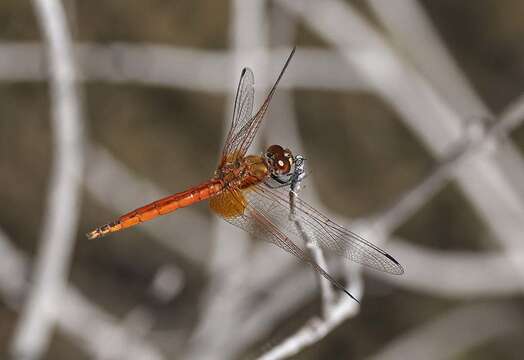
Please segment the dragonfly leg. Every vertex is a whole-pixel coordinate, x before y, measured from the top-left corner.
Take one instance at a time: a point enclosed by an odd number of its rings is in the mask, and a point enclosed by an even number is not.
[[[305,158],[301,155],[296,155],[294,161],[294,170],[291,176],[290,181],[290,191],[296,194],[300,191],[301,184],[302,180],[306,177],[305,166]]]

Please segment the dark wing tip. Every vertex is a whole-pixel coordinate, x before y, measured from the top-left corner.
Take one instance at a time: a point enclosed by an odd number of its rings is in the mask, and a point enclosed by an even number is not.
[[[361,304],[359,300],[354,297],[350,292],[345,289],[343,289],[343,290],[348,296],[359,304]]]
[[[244,67],[241,72],[241,76],[245,76],[244,75],[247,70],[247,69],[248,68]]]
[[[394,269],[391,273],[395,275],[402,275],[404,272],[404,270],[401,264],[394,258],[389,254],[388,253],[384,253],[384,255],[396,265]]]
[[[394,258],[389,254],[387,253],[385,253],[383,254],[397,265],[400,265],[400,263]]]

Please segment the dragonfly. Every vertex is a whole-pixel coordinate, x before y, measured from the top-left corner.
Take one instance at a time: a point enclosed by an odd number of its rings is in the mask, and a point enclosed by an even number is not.
[[[296,195],[301,183],[305,176],[305,158],[300,155],[294,155],[291,150],[280,145],[271,145],[261,154],[246,154],[268,110],[271,100],[296,50],[293,48],[275,82],[258,111],[253,116],[254,92],[254,75],[252,70],[246,66],[242,71],[235,98],[231,126],[228,132],[218,166],[211,179],[188,189],[153,202],[120,216],[117,220],[99,227],[86,234],[88,239],[95,239],[131,227],[207,199],[211,210],[231,224],[240,228],[255,237],[272,243],[306,263],[336,287],[358,302],[359,301],[297,244],[297,240],[306,237],[314,244],[327,251],[376,270],[400,276],[404,271],[401,264],[385,251],[348,229],[335,223]]]

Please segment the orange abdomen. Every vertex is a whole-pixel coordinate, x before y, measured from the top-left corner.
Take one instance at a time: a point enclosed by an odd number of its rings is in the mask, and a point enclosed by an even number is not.
[[[205,200],[219,193],[223,188],[222,180],[214,179],[179,193],[161,199],[139,208],[121,216],[114,222],[104,225],[88,233],[87,236],[90,239],[101,237],[109,233],[119,231],[124,229],[169,213],[181,208],[188,206],[200,201]]]

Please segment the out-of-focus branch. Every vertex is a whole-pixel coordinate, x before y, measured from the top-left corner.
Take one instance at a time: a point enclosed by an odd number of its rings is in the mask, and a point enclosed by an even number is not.
[[[358,313],[358,304],[353,300],[348,297],[341,297],[340,299],[332,309],[330,315],[327,319],[322,319],[315,317],[309,320],[307,324],[290,337],[259,358],[261,360],[265,360],[282,359],[296,354],[306,347],[319,341],[340,324],[348,318],[353,316]]]
[[[434,36],[426,33],[428,23],[421,22],[421,13],[406,11],[413,21],[397,22],[388,1],[375,0],[371,4],[389,29],[408,50],[417,66],[415,71],[409,62],[397,55],[374,30],[345,3],[329,0],[321,6],[313,2],[295,2],[280,0],[291,13],[304,15],[305,21],[335,45],[345,60],[324,50],[297,49],[301,56],[296,58],[282,85],[295,87],[374,90],[393,106],[442,162],[433,173],[392,207],[366,222],[375,234],[371,239],[384,241],[394,229],[427,203],[452,175],[458,174],[464,187],[470,187],[466,194],[479,203],[483,217],[489,220],[492,213],[498,215],[489,224],[499,230],[495,233],[513,244],[519,224],[522,197],[518,195],[518,176],[510,175],[509,167],[519,168],[521,160],[517,155],[511,159],[505,145],[496,142],[522,121],[524,101],[518,102],[512,110],[502,115],[499,123],[486,131],[480,126],[463,126],[461,117],[482,114],[483,103],[472,94],[468,82],[456,83],[465,79],[457,68],[455,73],[442,58],[443,50],[434,47],[435,37],[425,43],[425,51],[413,52],[415,41],[410,36]],[[314,286],[307,280],[293,303],[295,281],[279,281],[281,273],[292,268],[290,259],[281,255],[268,270],[265,250],[256,250],[253,259],[239,259],[246,248],[222,247],[215,253],[213,270],[218,269],[209,294],[210,306],[204,306],[199,336],[190,355],[205,355],[219,348],[226,357],[268,331],[290,309],[296,309],[307,295],[312,295]],[[266,58],[265,49],[239,49],[233,56],[226,52],[204,51],[156,46],[135,46],[118,44],[107,46],[88,45],[80,48],[85,79],[177,87],[207,91],[231,91],[239,74],[229,72],[232,63],[237,71],[244,65]],[[507,264],[507,257],[502,254],[468,254],[421,249],[405,243],[392,243],[391,252],[408,268],[405,277],[399,278],[373,273],[400,286],[445,297],[502,296],[519,292],[519,276]],[[15,57],[0,59],[0,80],[45,79],[39,48],[8,44],[0,48],[1,54]],[[267,355],[278,358],[292,354],[323,337],[335,325],[316,319]],[[195,259],[202,259],[201,254],[169,241],[168,231],[159,231],[157,222],[149,231],[171,248]],[[94,180],[88,187],[106,206],[129,208],[123,195],[113,205]],[[237,327],[246,330],[234,345],[229,348],[223,329]],[[340,305],[335,306],[339,322],[356,314],[356,310]],[[274,292],[265,293],[268,299],[253,310],[254,296],[275,284]],[[280,64],[288,50],[268,51],[271,64]],[[101,184],[117,177],[103,177],[114,165],[107,161],[98,173]],[[401,24],[420,24],[419,31],[402,33]],[[493,156],[499,156],[499,162],[514,165],[502,167],[493,163]],[[248,28],[256,28],[249,24],[234,30],[237,36]],[[289,279],[303,281],[303,270]],[[435,63],[426,63],[422,55],[430,54]],[[257,78],[257,83],[267,86],[267,77]],[[227,237],[219,229],[218,245]],[[512,252],[518,263],[522,257],[522,252]],[[210,339],[214,342],[208,349],[200,349]],[[249,273],[249,286],[245,285],[244,273]],[[20,68],[25,66],[30,72],[28,76]],[[208,226],[194,226],[199,232]],[[239,272],[228,279],[229,271]],[[490,203],[495,205],[492,212],[487,207]],[[197,222],[203,224],[201,217],[196,215]],[[472,177],[482,183],[472,184]],[[409,1],[402,1],[404,5],[414,5]],[[443,88],[453,95],[442,94]],[[474,165],[475,157],[482,157]],[[172,219],[177,221],[181,213]],[[437,272],[443,276],[434,277]]]
[[[402,48],[403,52],[409,59],[424,75],[431,83],[443,98],[459,113],[461,118],[466,119],[480,120],[491,113],[476,92],[449,52],[420,2],[415,0],[397,0],[393,2],[386,0],[370,0],[368,3],[383,25],[388,32],[388,37],[398,46]]]
[[[237,328],[242,318],[241,305],[244,298],[241,293],[249,274],[241,270],[246,268],[249,261],[248,257],[249,237],[245,232],[239,233],[230,225],[219,219],[215,219],[214,251],[210,265],[211,282],[202,306],[201,314],[202,318],[191,340],[190,347],[186,357],[192,359],[228,359],[232,358],[230,343],[236,341],[231,335]],[[232,79],[238,79],[241,68],[248,66],[255,70],[257,82],[264,84],[265,74],[264,68],[267,60],[265,49],[267,42],[265,30],[267,28],[265,10],[266,1],[252,0],[232,0],[232,24],[230,32],[234,58],[230,68],[223,73],[230,75]],[[231,125],[230,110],[224,118],[224,134],[228,131]],[[252,50],[258,47],[263,48],[256,55]],[[229,103],[233,104],[235,95],[229,97]],[[256,140],[252,147],[257,148]],[[231,86],[230,90],[237,87]]]
[[[504,254],[473,254],[450,252],[440,252],[419,248],[406,243],[397,241],[390,246],[390,250],[409,269],[403,277],[393,277],[377,272],[371,272],[371,274],[402,287],[429,293],[436,296],[459,297],[488,296],[502,296],[518,293],[520,289],[520,277],[508,265],[508,260]],[[436,170],[417,186],[404,195],[395,205],[370,221],[371,238],[384,240],[394,230],[431,199],[431,196],[443,186],[447,178],[452,174],[453,168],[460,165],[470,154],[492,147],[494,143],[502,139],[524,120],[524,101],[519,100],[505,111],[500,120],[481,136],[466,138],[453,147],[447,159]],[[268,315],[264,321],[270,323],[272,318]],[[300,332],[293,335],[289,340],[300,334]],[[440,273],[436,279],[434,273]]]
[[[482,252],[483,253],[432,250],[414,245],[397,239],[388,244],[389,250],[399,258],[406,269],[406,273],[401,277],[394,277],[378,272],[369,272],[369,274],[401,288],[424,293],[434,296],[455,299],[463,299],[483,297],[503,297],[520,294],[522,290],[520,284],[521,278],[508,263],[508,258],[502,251]],[[524,251],[514,255],[524,259]]]
[[[337,45],[342,46],[348,41],[344,37],[344,33],[322,21],[329,19],[330,24],[337,23],[345,23],[335,20],[343,16],[352,17],[356,25],[351,33],[356,35],[351,40],[358,42],[367,37],[367,43],[377,46],[378,52],[386,51],[381,55],[387,55],[386,59],[396,62],[387,52],[387,48],[365,23],[341,3],[332,0],[329,6],[321,8],[312,2],[299,4],[286,1],[281,1],[287,8],[301,15],[314,27]],[[445,180],[445,171],[437,171],[434,175],[429,177],[427,182],[423,183],[411,196],[405,197],[398,207],[394,207],[394,211],[386,212],[389,217],[384,219],[384,227],[387,221],[390,226],[386,232],[392,231],[393,224],[398,225],[398,221],[390,221],[393,219],[398,220],[404,217],[396,215],[396,210],[402,209],[405,216],[418,205],[426,202],[433,193]],[[320,323],[307,326],[294,334],[281,344],[272,349],[266,356],[277,359],[292,355],[308,344],[313,343],[323,336],[322,326],[327,324]],[[379,84],[374,83],[373,75],[367,73],[367,64],[349,57],[348,61],[365,73],[372,76],[369,80],[377,87],[378,92],[394,103],[399,99],[391,97],[387,89],[381,88]],[[440,101],[436,101],[441,115],[445,113],[451,114],[451,110],[446,108]],[[457,155],[452,153],[450,163],[453,163]],[[404,75],[414,75],[414,72],[406,71]],[[404,115],[408,117],[413,114],[404,111]],[[365,35],[358,39],[358,34]],[[421,82],[413,83],[420,86]],[[404,109],[398,109],[402,114]],[[403,66],[396,63],[394,66]],[[432,94],[433,100],[435,100],[434,94]],[[405,106],[409,107],[407,101]],[[483,152],[477,151],[476,154]],[[429,85],[426,89],[430,89]],[[377,221],[376,225],[380,225]]]
[[[300,183],[298,187],[290,190],[290,220],[294,222],[294,224],[306,245],[310,255],[316,263],[319,266],[326,271],[329,271],[326,260],[320,247],[312,241],[312,240],[304,230],[300,220],[296,216],[295,199],[297,199]],[[332,285],[328,279],[318,274],[322,299],[322,315],[324,319],[328,318],[335,303],[335,296]]]
[[[277,0],[284,8],[302,19],[315,31],[339,49],[351,67],[358,70],[362,77],[376,93],[383,97],[401,116],[401,118],[438,158],[445,154],[447,148],[462,136],[464,127],[463,120],[446,102],[414,67],[399,56],[375,29],[348,4],[337,0],[328,0],[321,3],[313,1],[296,2],[285,0]],[[467,168],[461,167],[456,171],[455,176],[465,193],[471,200],[485,221],[490,225],[497,237],[507,245],[513,246],[519,237],[521,224],[524,220],[524,205],[517,183],[505,176],[507,172],[515,171],[502,166],[503,162],[494,160],[494,156],[479,152],[468,164]],[[515,168],[522,167],[522,162],[513,163]],[[352,47],[354,51],[347,51],[348,47]]]
[[[396,1],[394,5],[390,1],[374,0],[369,3],[385,26],[396,45],[402,47],[403,51],[422,73],[424,77],[430,80],[433,87],[460,116],[462,123],[469,124],[476,124],[482,126],[486,117],[493,118],[489,110],[456,64],[424,10],[423,6],[412,0],[404,0]],[[524,159],[520,151],[510,142],[505,142],[492,155],[489,161],[482,160],[481,166],[486,174],[490,176],[489,182],[495,180],[501,185],[510,185],[506,188],[499,188],[492,185],[494,189],[499,191],[500,197],[505,197],[505,210],[513,212],[512,216],[522,216],[515,213],[523,211],[524,187]],[[519,247],[519,241],[512,240],[510,235],[499,237],[510,253],[514,247]],[[489,200],[479,199],[484,212],[488,211],[491,205]],[[510,234],[513,230],[509,229],[505,231],[495,226],[495,232]],[[493,215],[500,215],[494,211],[486,216],[487,220],[491,219]],[[514,263],[521,273],[524,269],[520,264]],[[499,176],[498,172],[503,174],[504,180],[495,179]],[[499,221],[498,226],[502,227],[503,222]]]
[[[228,51],[173,47],[162,45],[141,45],[122,43],[115,43],[107,45],[87,44],[77,44],[75,48],[81,71],[80,79],[86,81],[98,81],[114,83],[133,83],[152,86],[161,86],[208,92],[229,92],[236,87],[237,74],[229,76],[230,70],[235,65],[235,57]],[[293,64],[278,88],[354,90],[366,91],[366,86],[355,73],[345,65],[343,58],[333,51],[315,48],[298,48],[302,55],[294,59]],[[48,76],[42,47],[38,43],[18,42],[16,43],[0,43],[0,80],[21,82],[27,81],[43,80]],[[271,73],[278,73],[281,62],[289,53],[289,47],[282,47],[267,51],[268,63],[272,64]],[[241,58],[258,58],[263,54],[259,48],[249,49],[238,49]],[[271,80],[257,76],[257,87],[267,88]]]
[[[371,272],[371,274],[402,287],[444,297],[503,296],[520,292],[519,277],[508,265],[508,260],[504,254],[473,254],[449,252],[439,252],[415,247],[403,242],[395,242],[389,249],[405,265],[408,270],[404,277],[393,277],[377,272]],[[489,151],[498,142],[505,139],[508,134],[524,120],[524,100],[519,99],[506,110],[498,121],[488,129],[486,133],[471,131],[466,132],[466,136],[450,149],[449,153],[435,171],[417,186],[408,192],[393,206],[368,221],[369,228],[361,231],[370,232],[370,237],[375,241],[383,242],[394,230],[431,199],[433,195],[442,187],[453,173],[454,169],[467,161],[468,157],[478,152]],[[263,270],[249,270],[254,273],[263,273],[265,280],[252,282],[258,286],[250,289],[253,293],[267,288],[273,271],[280,273],[284,264]],[[275,306],[274,313],[279,314],[285,312],[283,308],[289,303],[281,299],[276,302],[269,302]],[[279,319],[266,314],[265,323],[276,323]],[[256,268],[258,263],[263,263],[264,255],[260,261],[255,260],[251,263]],[[442,274],[437,278],[433,277],[436,272]],[[256,311],[266,313],[263,308]],[[459,279],[455,274],[462,274]],[[293,283],[287,283],[291,288]],[[282,124],[278,124],[281,131]]]
[[[395,241],[390,246],[391,251],[400,258],[408,270],[403,278],[394,277],[378,272],[370,272],[372,276],[377,276],[386,281],[395,283],[395,285],[441,297],[460,298],[469,298],[481,296],[506,296],[519,293],[521,289],[520,277],[507,266],[507,258],[502,254],[485,254],[440,252],[419,248],[405,242]],[[259,359],[282,359],[297,354],[305,347],[317,342],[339,324],[357,314],[357,308],[354,303],[347,301],[337,303],[333,309],[331,315],[335,320],[314,318],[298,331],[264,355]],[[291,306],[280,300],[274,301],[267,299],[269,310],[264,305],[258,308],[253,316],[254,320],[261,321],[258,316],[264,313],[263,326],[257,330],[265,331],[280,320],[280,315],[288,310],[282,307]],[[291,276],[287,283],[280,286],[284,289],[294,287],[295,277]],[[246,330],[245,335],[252,334],[253,330],[248,326],[252,321],[245,321]],[[281,296],[277,293],[275,297]],[[439,274],[436,278],[435,273]]]
[[[45,351],[50,340],[52,328],[56,319],[58,307],[67,279],[70,257],[74,242],[80,206],[81,180],[84,160],[83,151],[83,124],[81,106],[75,83],[76,77],[74,62],[74,56],[64,10],[59,1],[51,0],[34,0],[33,4],[47,47],[51,78],[51,87],[52,125],[54,140],[52,169],[39,252],[34,269],[34,284],[26,303],[12,343],[12,353],[19,358],[40,358]]]
[[[407,271],[402,277],[391,276],[377,271],[369,271],[368,274],[383,281],[411,291],[449,299],[470,299],[482,297],[504,297],[520,294],[520,278],[508,265],[506,256],[500,252],[483,253],[438,251],[416,246],[396,238],[388,245],[388,249],[400,259]],[[271,291],[258,290],[250,295],[255,297],[264,295],[264,302],[252,309],[241,324],[240,331],[241,335],[237,340],[237,346],[241,348],[261,337],[268,336],[273,328],[278,325],[284,315],[297,310],[301,305],[300,299],[311,299],[315,293],[314,283],[308,277],[309,269],[305,268],[286,270],[286,277],[273,285],[266,285]],[[355,313],[347,312],[348,317]]]
[[[487,304],[478,304],[476,305],[465,305],[447,312],[443,315],[424,324],[395,339],[369,359],[376,360],[426,359],[431,360],[457,358],[470,349],[489,340],[522,331],[523,327],[519,320],[521,312],[510,306]]]
[[[380,228],[385,234],[389,234],[406,221],[424,205],[428,202],[433,195],[442,188],[461,165],[475,155],[495,151],[497,147],[507,141],[509,134],[524,121],[524,96],[513,103],[502,113],[500,118],[485,130],[477,124],[471,124],[462,137],[456,144],[452,145],[432,173],[415,187],[404,194],[393,206],[377,215],[373,225]]]
[[[142,360],[151,360],[162,359],[163,357],[154,346],[119,324],[117,319],[102,310],[85,298],[75,289],[71,287],[66,287],[63,292],[60,301],[60,311],[56,313],[56,321],[58,326],[62,330],[90,354],[94,357],[107,358],[102,355],[112,354],[119,358]],[[29,294],[31,284],[27,279],[29,275],[30,267],[28,257],[13,247],[7,235],[0,229],[0,281],[0,292],[10,307],[16,311],[20,310],[20,300]],[[110,337],[117,341],[108,341]]]
[[[277,133],[276,128],[281,128],[284,134],[288,135],[281,143],[293,149],[295,156],[300,155],[303,149],[296,127],[297,118],[293,105],[293,98],[291,93],[286,90],[280,89],[278,96],[279,101],[273,101],[272,108],[281,114],[279,117],[271,116],[275,120],[267,119],[268,124],[263,135],[267,136],[271,133]],[[307,167],[304,162],[302,170],[303,174],[295,173],[296,179],[289,192],[290,206],[290,220],[294,221],[296,229],[299,231],[308,251],[312,257],[321,268],[328,272],[330,272],[322,250],[317,244],[316,245],[303,229],[301,222],[295,215],[295,199],[303,192],[301,180],[307,176]],[[273,7],[269,17],[272,24],[273,34],[273,40],[280,44],[293,43],[296,31],[296,24],[293,19],[283,12],[277,7]],[[335,294],[331,283],[324,277],[317,273],[315,273],[320,286],[322,314],[324,318],[330,315],[330,311],[336,300]],[[291,127],[294,131],[289,131]]]

